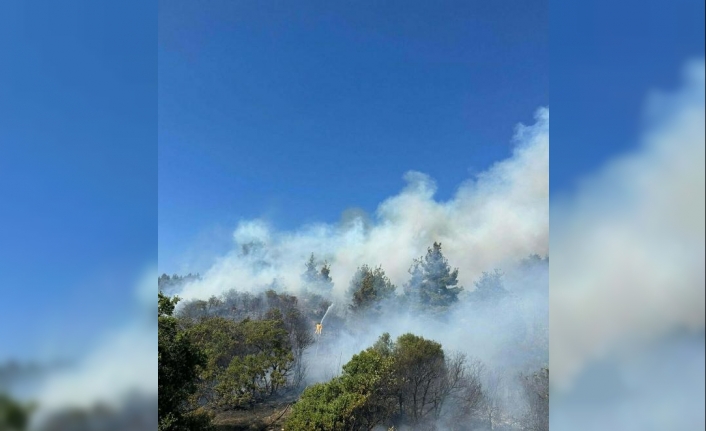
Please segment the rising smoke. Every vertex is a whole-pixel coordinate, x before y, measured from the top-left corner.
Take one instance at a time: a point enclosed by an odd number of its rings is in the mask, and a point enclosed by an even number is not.
[[[575,195],[553,203],[552,210],[551,321],[552,429],[589,430],[704,429],[704,247],[705,169],[704,101],[705,67],[702,59],[686,64],[681,88],[669,93],[653,93],[648,100],[645,129],[639,138],[640,146],[633,151],[609,161],[602,169],[588,177]]]
[[[185,300],[206,299],[233,290],[258,294],[273,286],[297,295],[307,291],[302,279],[304,264],[313,251],[319,263],[328,262],[334,287],[327,298],[333,303],[318,343],[305,354],[309,383],[329,380],[340,373],[340,369],[353,355],[370,346],[386,331],[393,337],[409,332],[440,342],[446,352],[461,352],[488,365],[488,377],[503,376],[506,392],[519,393],[517,375],[537,370],[548,363],[548,263],[546,259],[527,259],[532,255],[549,257],[548,214],[549,109],[544,107],[536,112],[534,125],[518,125],[513,140],[514,148],[511,156],[461,184],[451,200],[443,202],[435,200],[436,185],[431,177],[411,170],[405,174],[406,188],[380,204],[372,218],[357,210],[347,212],[341,225],[315,224],[293,231],[278,231],[262,220],[244,220],[235,228],[233,250],[219,259],[198,279],[185,284],[176,293]],[[345,325],[340,323],[354,319],[350,312],[349,283],[359,267],[381,265],[400,295],[410,278],[409,269],[414,259],[424,255],[433,242],[440,242],[451,266],[459,268],[458,281],[464,288],[457,302],[440,315],[418,314],[399,306],[398,297],[389,298],[383,305],[380,315]],[[506,296],[502,301],[482,303],[473,300],[474,285],[484,274],[498,269],[502,272]]]
[[[552,209],[552,243],[555,253],[552,269],[552,322],[552,346],[553,378],[557,384],[567,385],[586,363],[603,355],[615,353],[627,345],[658,338],[677,328],[704,329],[704,62],[694,62],[685,69],[685,86],[671,95],[654,93],[648,107],[650,128],[644,134],[642,147],[633,153],[614,160],[600,172],[585,180],[583,187],[573,199],[559,202]],[[600,323],[594,324],[600,312]]]
[[[63,368],[46,376],[31,395],[31,400],[37,404],[37,410],[32,418],[31,429],[41,431],[60,429],[67,431],[89,429],[99,431],[152,430],[157,428],[156,414],[158,381],[156,365],[157,339],[157,326],[155,309],[156,271],[150,268],[136,285],[134,292],[136,301],[139,306],[135,314],[116,330],[103,334],[100,342],[84,357],[72,366]]]
[[[185,299],[206,298],[231,290],[257,292],[275,279],[292,291],[300,291],[303,264],[312,252],[330,263],[335,297],[343,301],[349,281],[361,264],[382,265],[392,282],[399,286],[407,281],[409,268],[413,259],[423,255],[433,242],[438,241],[443,244],[445,254],[453,265],[459,267],[459,283],[470,288],[482,272],[496,268],[509,269],[531,254],[548,255],[548,215],[549,109],[543,108],[536,112],[536,122],[531,126],[519,125],[515,131],[513,155],[460,185],[453,199],[443,203],[434,199],[436,186],[432,178],[420,172],[410,171],[405,174],[406,187],[398,194],[382,202],[377,209],[374,222],[367,222],[363,215],[355,215],[340,225],[314,224],[292,232],[277,231],[262,220],[248,220],[240,222],[234,233],[234,250],[222,257],[204,274],[202,280],[187,285],[178,293]]]

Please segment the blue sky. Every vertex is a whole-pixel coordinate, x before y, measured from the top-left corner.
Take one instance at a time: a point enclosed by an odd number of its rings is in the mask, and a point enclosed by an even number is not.
[[[43,360],[53,356],[71,357],[81,354],[102,331],[127,319],[133,308],[134,281],[149,263],[156,263],[157,213],[156,6],[130,2],[110,5],[79,1],[53,2],[28,2],[9,0],[0,4],[0,163],[0,361],[10,356]]]
[[[655,89],[672,90],[680,85],[682,68],[687,60],[693,58],[704,58],[704,0],[643,0],[573,2],[550,0],[550,51],[549,62],[550,72],[549,89],[552,100],[552,111],[550,165],[550,194],[572,192],[576,179],[599,168],[605,161],[637,146],[648,92]]]
[[[438,182],[440,199],[448,198],[461,180],[508,154],[514,123],[531,121],[535,109],[552,101],[551,193],[569,189],[574,179],[635,144],[645,95],[650,88],[668,88],[679,82],[679,71],[687,57],[704,55],[704,3],[697,1],[547,2],[374,2],[364,10],[348,2],[309,2],[294,9],[265,7],[262,2],[161,2],[158,21],[157,3],[136,1],[108,4],[82,0],[25,2],[8,0],[0,2],[0,233],[0,360],[8,356],[41,357],[48,352],[77,353],[104,331],[125,319],[132,307],[132,284],[145,265],[157,259],[157,223],[160,227],[159,248],[166,271],[178,270],[182,254],[192,248],[224,247],[238,219],[265,216],[282,229],[314,221],[335,221],[343,209],[356,205],[369,211],[403,186],[401,175],[410,168],[430,173]]]
[[[176,0],[161,2],[159,37],[159,233],[160,271],[175,272],[198,269],[191,259],[196,255],[221,252],[231,245],[231,233],[239,219],[263,217],[279,228],[290,229],[312,222],[335,222],[348,207],[359,207],[372,213],[380,202],[403,188],[402,174],[411,169],[428,173],[439,182],[439,199],[448,199],[462,180],[509,154],[514,127],[517,122],[532,122],[536,108],[548,105],[548,14],[546,1],[512,2],[367,2],[365,8],[358,2],[244,2],[222,1],[197,2]]]

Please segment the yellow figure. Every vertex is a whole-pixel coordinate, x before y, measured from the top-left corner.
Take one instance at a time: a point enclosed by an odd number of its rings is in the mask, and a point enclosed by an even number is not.
[[[321,323],[317,323],[316,326],[315,334],[320,335],[322,331],[322,325]]]

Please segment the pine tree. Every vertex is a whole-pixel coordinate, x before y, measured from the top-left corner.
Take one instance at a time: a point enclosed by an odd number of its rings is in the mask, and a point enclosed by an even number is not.
[[[306,270],[302,275],[302,279],[305,289],[313,289],[315,292],[324,294],[331,291],[333,287],[333,282],[330,276],[330,266],[325,260],[321,267],[321,268],[317,270],[316,260],[313,252],[305,264]]]
[[[350,309],[355,312],[359,312],[373,308],[377,310],[380,305],[380,302],[394,295],[396,288],[389,280],[381,266],[373,270],[367,265],[360,266],[350,283],[349,292],[352,298]]]
[[[316,269],[316,264],[315,260],[314,253],[311,253],[310,257],[305,265],[307,270],[302,274],[302,278],[305,284],[314,284],[318,277],[318,273]]]
[[[333,286],[333,282],[330,276],[330,265],[325,261],[320,270],[318,278],[318,284],[322,287],[324,291],[330,291]]]
[[[504,288],[502,280],[503,274],[500,270],[497,269],[492,272],[483,272],[483,273],[479,280],[474,283],[476,289],[470,294],[474,301],[485,302],[497,302],[508,295],[508,291]]]
[[[441,250],[441,243],[435,242],[432,247],[428,248],[426,255],[414,261],[410,269],[411,278],[405,287],[405,293],[412,302],[432,306],[448,306],[457,301],[458,294],[464,289],[458,285],[458,267],[452,270]]]

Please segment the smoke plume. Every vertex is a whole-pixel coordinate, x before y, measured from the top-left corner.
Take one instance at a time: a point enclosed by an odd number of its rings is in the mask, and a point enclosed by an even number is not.
[[[407,281],[409,268],[413,259],[423,255],[434,241],[442,242],[445,254],[453,266],[459,267],[459,282],[468,289],[482,272],[495,268],[509,268],[530,254],[548,255],[548,215],[549,109],[543,108],[536,112],[534,125],[518,125],[513,139],[514,147],[511,157],[497,163],[459,186],[453,198],[445,202],[435,201],[436,186],[434,180],[424,173],[413,171],[405,173],[406,188],[379,205],[371,222],[359,213],[350,212],[343,224],[313,224],[294,231],[278,231],[262,220],[246,220],[239,223],[233,235],[235,244],[231,252],[217,260],[200,281],[188,284],[178,293],[185,299],[206,298],[231,290],[257,292],[275,279],[292,291],[299,291],[304,263],[312,251],[321,262],[325,260],[330,264],[335,297],[343,299],[350,280],[358,267],[364,264],[382,265],[392,282],[400,286]]]
[[[654,93],[648,103],[648,127],[643,136],[641,149],[611,161],[601,171],[586,179],[577,194],[552,206],[552,246],[554,253],[551,269],[551,349],[552,383],[558,387],[566,387],[585,366],[593,361],[619,356],[680,330],[704,331],[704,62],[692,62],[685,70],[683,88],[673,94]]]

